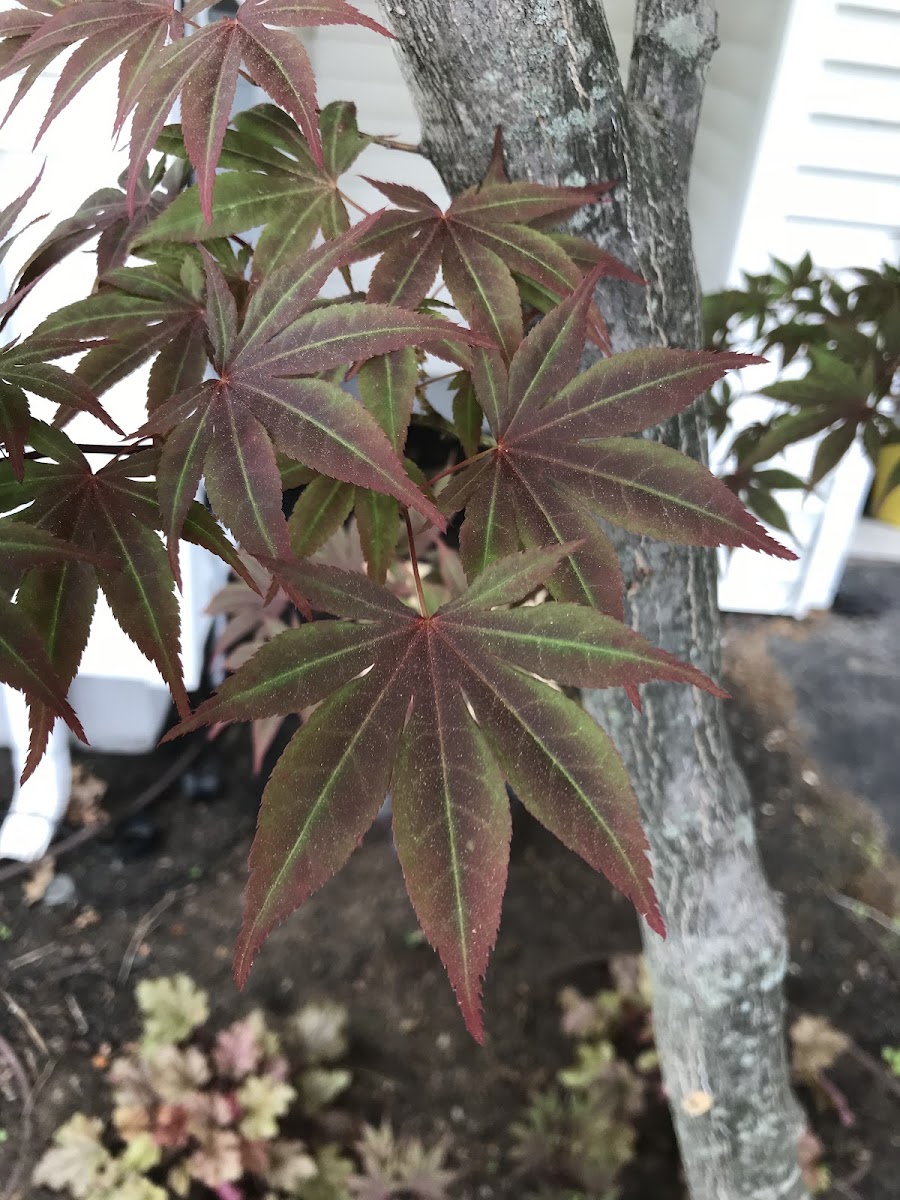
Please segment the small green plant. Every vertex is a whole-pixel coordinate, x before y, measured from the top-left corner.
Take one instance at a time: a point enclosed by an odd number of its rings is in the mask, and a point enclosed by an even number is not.
[[[886,1046],[882,1048],[882,1057],[893,1075],[900,1077],[900,1047],[892,1046]]]
[[[649,1021],[649,995],[642,961],[635,956],[617,956],[612,963],[614,987],[589,998],[569,987],[560,994],[563,1031],[576,1039],[575,1063],[559,1071],[554,1084],[534,1097],[522,1121],[513,1127],[514,1156],[534,1187],[529,1195],[536,1200],[614,1200],[618,1194],[616,1183],[619,1173],[634,1157],[636,1142],[635,1122],[644,1107],[649,1076],[656,1068]],[[626,1044],[631,1052],[631,1060],[619,1052]]]
[[[795,266],[773,258],[771,272],[756,275],[744,273],[743,286],[707,296],[704,302],[707,343],[712,350],[749,349],[794,370],[756,393],[774,402],[772,418],[738,430],[731,443],[724,481],[759,518],[774,527],[789,533],[787,516],[773,493],[794,489],[814,489],[831,473],[857,439],[875,464],[882,447],[898,442],[898,373],[900,369],[900,269],[886,262],[878,269],[849,269],[838,276],[815,267],[808,254]],[[725,436],[732,422],[733,405],[743,394],[726,380],[715,384],[709,410],[714,433]],[[808,476],[805,480],[781,468],[777,458],[786,448],[816,436],[821,438]],[[893,471],[881,489],[882,498],[900,484],[900,470]]]
[[[101,1118],[76,1113],[59,1129],[34,1172],[33,1182],[82,1200],[163,1200],[215,1194],[222,1200],[241,1200],[252,1195],[300,1200],[389,1200],[399,1193],[414,1200],[441,1200],[448,1180],[443,1143],[428,1151],[420,1142],[396,1138],[388,1124],[377,1130],[363,1126],[355,1159],[347,1152],[353,1145],[338,1145],[326,1133],[328,1111],[351,1083],[351,1072],[339,1064],[347,1052],[347,1013],[339,1004],[309,1004],[275,1030],[258,1009],[215,1034],[208,1031],[209,997],[185,975],[142,981],[135,994],[144,1020],[141,1039],[110,1065],[113,1116],[108,1126]],[[350,1119],[328,1127],[356,1129]]]

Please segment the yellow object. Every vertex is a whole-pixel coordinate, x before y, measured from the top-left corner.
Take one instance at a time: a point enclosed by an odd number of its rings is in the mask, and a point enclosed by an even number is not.
[[[875,518],[900,527],[900,486],[896,486],[889,493],[884,494],[888,479],[900,461],[900,444],[895,443],[882,447],[878,455],[876,473],[873,494],[873,510]]]

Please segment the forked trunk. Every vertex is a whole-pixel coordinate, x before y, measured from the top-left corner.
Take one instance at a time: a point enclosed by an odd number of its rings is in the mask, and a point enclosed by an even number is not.
[[[700,298],[685,203],[690,162],[707,65],[716,46],[714,6],[707,0],[639,0],[629,84],[624,89],[602,5],[591,0],[383,0],[425,131],[423,148],[453,193],[482,178],[496,125],[503,125],[510,176],[569,185],[607,179],[620,181],[613,202],[578,218],[573,226],[637,268],[649,286],[605,283],[599,295],[616,350],[656,344],[693,348],[701,341]],[[657,1043],[693,1200],[797,1200],[806,1195],[796,1155],[803,1117],[791,1093],[785,1043],[782,985],[788,951],[780,909],[760,869],[748,786],[735,762],[719,703],[702,692],[662,684],[643,688],[644,715],[607,693],[586,693],[585,702],[617,740],[641,800],[668,937],[645,936],[653,987]],[[628,592],[628,620],[652,641],[716,677],[720,668],[715,554],[622,536],[618,540]],[[706,453],[705,414],[700,404],[655,432],[660,440],[701,459]]]

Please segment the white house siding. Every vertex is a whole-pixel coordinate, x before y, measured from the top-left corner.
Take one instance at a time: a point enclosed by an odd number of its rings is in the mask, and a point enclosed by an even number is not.
[[[900,245],[900,0],[793,0],[728,277],[738,283],[741,270],[765,270],[772,254],[793,262],[809,251],[818,266],[836,271],[853,266],[876,266],[885,259],[896,261]],[[782,494],[802,558],[794,567],[739,551],[729,558],[720,586],[720,604],[733,610],[788,612],[798,615],[830,605],[871,479],[871,467],[856,446],[838,468],[810,497]],[[809,470],[817,443],[811,441],[786,452],[784,466],[802,476]],[[760,398],[743,400],[735,411],[738,426],[768,417],[773,407]]]
[[[764,268],[770,253],[794,261],[809,250],[817,264],[834,270],[857,265],[874,266],[900,252],[900,0],[795,0],[760,145],[760,149],[731,268]]]

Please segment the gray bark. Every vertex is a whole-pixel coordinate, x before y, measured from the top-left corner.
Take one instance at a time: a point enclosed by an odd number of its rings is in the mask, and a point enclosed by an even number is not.
[[[638,0],[634,48],[627,92],[622,84],[601,0],[382,0],[423,123],[423,149],[454,193],[480,179],[487,164],[494,127],[502,124],[511,176],[567,184],[619,179],[614,201],[576,219],[573,227],[638,268],[648,288],[605,282],[598,295],[617,351],[652,343],[695,348],[702,338],[698,288],[685,198],[707,64],[717,45],[715,10],[710,0]],[[654,988],[655,1034],[693,1200],[797,1200],[806,1195],[797,1162],[797,1142],[805,1122],[791,1092],[785,1044],[782,987],[787,948],[781,912],[760,868],[748,787],[734,760],[720,704],[699,691],[660,685],[645,688],[643,717],[603,693],[586,693],[585,704],[615,736],[641,801],[668,938],[644,937]],[[618,539],[628,591],[629,620],[652,641],[716,677],[720,668],[715,556],[709,552],[624,537]],[[706,455],[706,429],[702,403],[652,435],[700,459]]]

